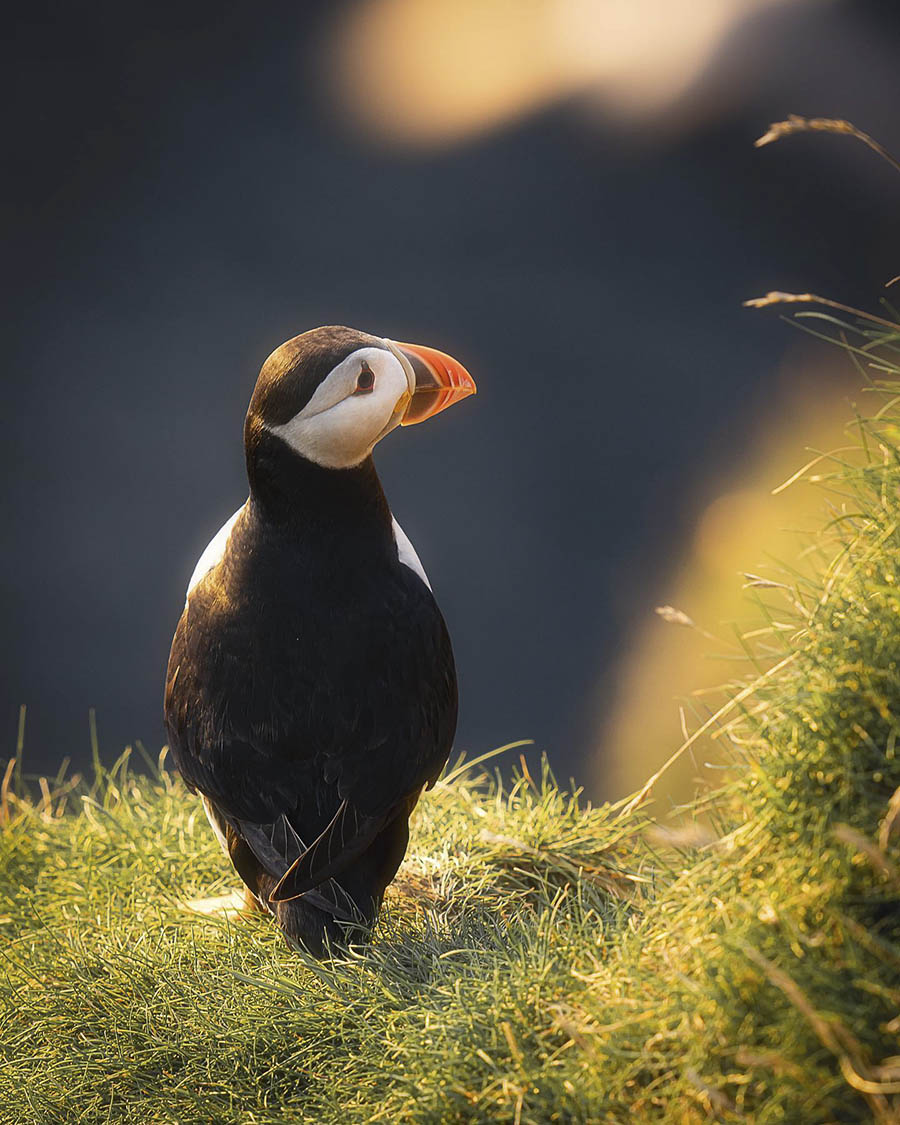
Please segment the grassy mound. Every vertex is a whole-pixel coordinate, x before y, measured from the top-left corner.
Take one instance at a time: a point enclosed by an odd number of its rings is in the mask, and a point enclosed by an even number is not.
[[[86,786],[57,780],[29,790],[9,769],[0,799],[0,1048],[0,1122],[223,1122],[670,1121],[839,1122],[900,1121],[900,406],[888,394],[880,416],[858,424],[861,440],[828,481],[834,515],[822,540],[820,576],[764,590],[751,679],[731,686],[722,709],[704,726],[734,758],[727,785],[703,802],[712,826],[662,840],[648,831],[643,799],[595,810],[560,792],[547,772],[539,785],[523,772],[508,791],[477,770],[451,772],[419,808],[409,855],[372,944],[323,966],[288,952],[274,927],[258,916],[200,917],[184,901],[234,886],[196,800],[165,774],[134,776],[124,760]],[[859,338],[867,359],[874,341],[889,358],[899,335]]]
[[[508,794],[460,776],[436,788],[415,819],[415,839],[373,946],[326,966],[289,952],[275,927],[259,915],[203,918],[185,908],[185,899],[224,892],[235,885],[196,801],[176,779],[132,776],[123,762],[59,817],[58,802],[13,802],[2,844],[2,935],[0,1121],[264,1122],[269,1121],[444,1120],[512,1111],[521,1094],[568,1117],[585,1113],[592,1094],[574,1086],[580,1070],[558,1005],[590,990],[584,974],[632,913],[642,876],[628,867],[630,826],[561,794],[548,778],[540,789],[523,778]]]

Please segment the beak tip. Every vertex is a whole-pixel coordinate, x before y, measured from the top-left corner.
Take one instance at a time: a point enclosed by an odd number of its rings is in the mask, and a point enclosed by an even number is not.
[[[411,363],[416,376],[416,389],[401,419],[401,425],[409,425],[424,421],[464,398],[476,393],[477,388],[472,377],[464,366],[446,353],[423,345],[399,344],[398,348]]]

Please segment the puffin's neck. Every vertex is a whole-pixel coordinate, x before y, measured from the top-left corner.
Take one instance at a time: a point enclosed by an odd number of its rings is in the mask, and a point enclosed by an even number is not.
[[[332,538],[346,539],[347,535],[373,549],[380,545],[391,550],[393,546],[392,516],[371,456],[367,457],[360,465],[347,469],[334,469],[321,466],[297,454],[281,439],[260,426],[245,443],[251,500],[257,511],[270,527],[290,533],[296,531],[306,537],[313,535],[320,544]]]

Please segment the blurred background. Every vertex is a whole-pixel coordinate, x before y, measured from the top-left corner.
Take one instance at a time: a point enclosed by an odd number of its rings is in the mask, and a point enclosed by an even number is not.
[[[193,564],[210,537],[246,496],[240,428],[259,365],[282,340],[325,322],[445,348],[473,371],[480,396],[430,424],[393,435],[376,457],[393,509],[421,554],[454,637],[463,695],[458,747],[474,754],[516,738],[533,738],[563,781],[572,775],[596,799],[632,790],[681,740],[680,698],[733,674],[733,623],[752,617],[740,575],[797,553],[787,529],[816,520],[823,501],[803,491],[769,492],[809,458],[804,447],[838,445],[859,380],[843,358],[740,302],[773,288],[815,291],[872,308],[899,267],[900,181],[864,147],[839,138],[803,136],[757,151],[751,142],[788,113],[849,118],[895,151],[900,150],[900,23],[894,0],[365,0],[356,2],[121,4],[100,0],[90,5],[20,5],[3,38],[4,371],[1,757],[14,752],[19,705],[27,704],[26,769],[54,770],[66,754],[79,766],[89,759],[88,708],[96,708],[101,751],[108,761],[137,738],[155,753],[162,743],[161,698],[167,650]],[[726,644],[660,620],[653,607],[673,604]]]

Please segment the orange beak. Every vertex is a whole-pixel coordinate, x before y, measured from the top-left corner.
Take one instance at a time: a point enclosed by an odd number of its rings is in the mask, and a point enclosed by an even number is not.
[[[410,365],[415,376],[415,389],[401,419],[401,425],[406,426],[424,421],[464,398],[477,392],[475,382],[463,365],[445,353],[427,346],[399,343],[395,345]]]

